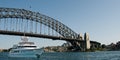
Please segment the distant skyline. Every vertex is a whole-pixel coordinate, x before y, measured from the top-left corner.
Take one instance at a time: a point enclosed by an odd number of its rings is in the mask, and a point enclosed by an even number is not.
[[[90,36],[90,40],[96,41],[102,43],[102,44],[106,44],[115,43],[120,40],[120,27],[119,29],[120,23],[120,4],[120,0],[0,0],[0,7],[17,8],[19,8],[29,10],[36,12],[40,12],[40,13],[51,17],[61,22],[66,25],[79,34],[80,33],[82,33],[82,35],[86,32],[88,32]],[[11,45],[18,43],[20,41],[21,37],[17,36],[1,35],[0,36],[0,48],[9,48],[13,46]],[[29,41],[33,41],[40,47],[47,46],[60,45],[64,43],[66,41],[56,41],[39,38],[36,38],[30,37]]]

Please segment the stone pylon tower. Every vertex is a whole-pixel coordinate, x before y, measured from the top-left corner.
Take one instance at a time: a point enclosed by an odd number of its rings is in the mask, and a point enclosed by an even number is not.
[[[78,37],[78,39],[83,40],[83,37],[81,33],[80,33]]]
[[[84,35],[85,44],[85,48],[86,50],[90,49],[90,44],[89,35],[90,34],[86,33]]]

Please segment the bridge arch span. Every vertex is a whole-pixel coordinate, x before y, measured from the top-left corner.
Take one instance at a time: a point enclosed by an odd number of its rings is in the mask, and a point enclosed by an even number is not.
[[[37,22],[45,25],[54,30],[64,37],[64,38],[68,38],[77,39],[78,38],[78,34],[76,33],[71,29],[62,23],[48,16],[41,14],[38,12],[33,12],[29,10],[22,9],[12,8],[6,8],[0,7],[0,19],[7,18],[16,18],[29,20]]]

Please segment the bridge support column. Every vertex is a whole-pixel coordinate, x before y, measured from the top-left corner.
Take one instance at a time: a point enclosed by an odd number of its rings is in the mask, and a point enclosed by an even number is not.
[[[88,33],[85,33],[84,35],[85,45],[85,49],[88,50],[90,49],[90,42]]]

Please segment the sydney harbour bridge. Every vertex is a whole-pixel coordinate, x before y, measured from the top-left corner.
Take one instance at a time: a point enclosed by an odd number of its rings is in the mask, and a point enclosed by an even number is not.
[[[82,39],[82,37],[78,34],[75,32],[70,28],[57,20],[55,20],[55,19],[45,15],[38,12],[34,12],[29,10],[14,8],[8,8],[0,7],[0,34],[7,35],[23,36],[25,36],[23,35],[31,37],[46,38],[56,40],[64,40],[71,43],[75,49],[77,47],[84,48],[86,48],[87,44],[86,46],[86,40]],[[95,41],[90,41],[90,46],[96,46],[100,45],[100,43]]]

